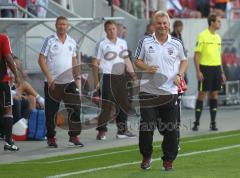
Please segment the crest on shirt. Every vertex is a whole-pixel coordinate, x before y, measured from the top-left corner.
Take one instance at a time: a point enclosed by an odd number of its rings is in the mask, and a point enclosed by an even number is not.
[[[58,45],[56,44],[53,45],[53,50],[58,50]]]
[[[72,46],[68,46],[69,51],[72,51]]]
[[[168,48],[168,54],[171,55],[173,54],[173,48]]]
[[[149,46],[148,49],[148,53],[154,53],[155,52],[153,47],[151,46]]]
[[[120,48],[122,50],[125,48],[121,45]]]

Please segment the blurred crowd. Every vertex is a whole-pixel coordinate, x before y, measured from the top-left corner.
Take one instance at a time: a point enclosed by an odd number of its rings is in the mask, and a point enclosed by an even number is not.
[[[41,17],[42,18],[46,17],[48,5],[48,0],[0,0],[0,17],[8,18],[15,17],[30,17],[22,12],[24,11],[19,10],[18,5],[21,8],[28,10],[30,13],[37,17]]]
[[[238,0],[107,0],[110,6],[118,7],[122,9],[139,18],[150,18],[154,15],[156,11],[161,10],[166,10],[171,18],[202,18],[208,17],[211,13],[215,13],[223,18],[227,17],[231,18],[235,18],[235,19],[239,17],[240,1]]]

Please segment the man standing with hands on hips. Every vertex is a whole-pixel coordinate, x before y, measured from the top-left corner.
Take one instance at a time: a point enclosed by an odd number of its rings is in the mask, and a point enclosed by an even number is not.
[[[152,146],[154,129],[157,127],[158,130],[163,136],[162,148],[163,154],[162,158],[163,162],[163,168],[166,172],[173,169],[172,164],[176,157],[178,152],[177,129],[177,108],[178,86],[185,73],[188,64],[187,59],[184,53],[184,49],[182,43],[178,40],[174,38],[173,39],[169,33],[170,29],[170,19],[167,13],[159,10],[153,17],[153,21],[155,28],[155,32],[152,36],[146,37],[137,49],[135,54],[136,60],[135,65],[142,70],[142,79],[147,76],[153,80],[153,82],[147,86],[141,81],[139,98],[140,96],[140,109],[141,115],[139,137],[139,146],[143,159],[142,158],[141,168],[145,170],[150,169],[151,159],[153,148]],[[165,76],[165,81],[156,82],[161,76]]]

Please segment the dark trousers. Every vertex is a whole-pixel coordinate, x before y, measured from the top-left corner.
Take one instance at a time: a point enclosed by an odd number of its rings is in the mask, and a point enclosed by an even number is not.
[[[178,103],[177,110],[177,130],[178,144],[179,146],[180,138],[180,132],[181,118],[181,104],[182,94],[180,93],[178,93],[178,97],[177,102]]]
[[[56,115],[59,109],[60,103],[62,101],[63,101],[68,113],[68,118],[69,130],[68,134],[71,138],[75,136],[80,135],[81,131],[80,110],[81,107],[80,102],[80,98],[79,94],[76,90],[76,86],[74,82],[65,84],[55,84],[55,85],[54,89],[50,89],[48,88],[48,84],[46,81],[44,86],[45,98],[45,112],[46,120],[47,134],[47,138],[52,138],[56,135],[55,126],[55,121]]]
[[[129,110],[130,107],[128,99],[128,91],[126,86],[127,82],[126,77],[125,75],[104,74],[103,76],[101,93],[102,101],[101,109],[102,109],[100,114],[98,117],[98,125],[97,130],[102,131],[107,131],[107,122],[115,118],[116,118],[116,120],[118,131],[122,133],[127,130],[127,114]]]
[[[13,104],[12,108],[13,112],[13,122],[15,123],[22,118],[26,118],[27,119],[30,113],[30,104],[28,100],[24,99],[19,99],[21,100],[15,99],[13,99]]]
[[[171,160],[173,161],[176,157],[178,152],[177,131],[176,132],[177,126],[177,95],[159,95],[161,96],[145,94],[141,93],[140,96],[140,106],[141,118],[140,123],[139,140],[139,144],[140,152],[143,156],[147,158],[151,157],[153,151],[153,147],[152,145],[153,141],[153,137],[154,131],[156,127],[161,135],[163,135],[162,147],[163,155],[162,160]],[[146,101],[148,103],[146,106]]]

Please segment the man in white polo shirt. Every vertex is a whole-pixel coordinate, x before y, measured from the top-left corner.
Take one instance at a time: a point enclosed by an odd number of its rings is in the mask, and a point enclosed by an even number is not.
[[[150,168],[151,159],[153,148],[152,146],[154,129],[157,127],[158,131],[164,136],[162,144],[163,156],[162,158],[163,162],[163,168],[167,171],[172,170],[172,164],[176,157],[178,152],[177,131],[177,107],[178,87],[187,67],[187,60],[185,56],[182,43],[169,35],[170,25],[170,19],[167,13],[159,11],[153,16],[153,21],[155,28],[155,32],[152,36],[146,37],[137,49],[135,55],[136,59],[135,63],[138,68],[142,70],[142,76],[140,88],[140,106],[141,116],[139,136],[139,142],[140,152],[143,157],[141,168],[145,170]]]
[[[55,118],[59,108],[60,103],[63,99],[64,104],[68,111],[69,117],[68,115],[69,133],[68,131],[69,139],[69,145],[83,147],[83,145],[80,141],[78,135],[80,135],[81,130],[80,113],[80,98],[75,96],[79,94],[77,90],[80,84],[80,78],[76,69],[78,67],[72,68],[77,65],[76,50],[76,43],[74,39],[67,35],[68,23],[68,19],[63,16],[59,16],[56,20],[56,34],[50,36],[46,38],[39,56],[39,63],[40,67],[46,78],[44,87],[45,97],[45,109],[47,132],[47,142],[49,147],[57,148],[58,147],[55,136],[56,135],[55,126]],[[75,82],[71,82],[73,77]]]
[[[97,44],[94,58],[92,63],[94,67],[93,66],[94,76],[94,83],[96,90],[99,86],[99,73],[103,75],[102,78],[101,96],[102,98],[102,111],[98,118],[98,125],[97,129],[98,131],[97,140],[106,140],[105,132],[107,131],[107,122],[116,117],[116,121],[118,130],[116,137],[119,138],[136,137],[128,130],[127,123],[127,114],[129,109],[128,92],[127,87],[127,82],[125,74],[125,68],[132,78],[136,79],[134,73],[133,67],[130,60],[128,56],[127,45],[126,41],[117,37],[117,25],[115,21],[110,20],[105,22],[104,26],[106,34],[105,38]]]

